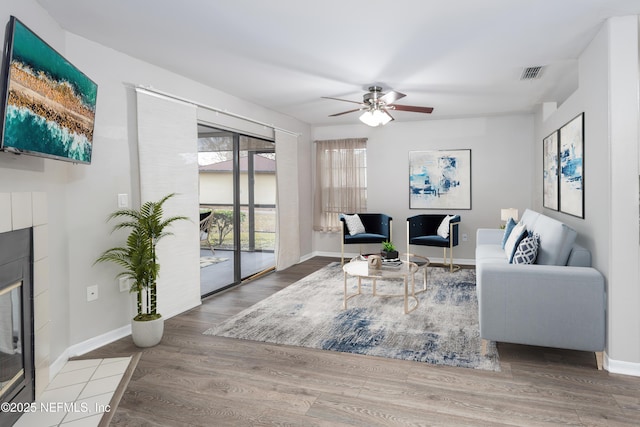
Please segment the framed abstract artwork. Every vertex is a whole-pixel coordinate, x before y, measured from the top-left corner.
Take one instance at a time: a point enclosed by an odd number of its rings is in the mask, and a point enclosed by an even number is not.
[[[559,148],[558,141],[558,131],[555,131],[551,134],[543,139],[543,206],[549,209],[558,210],[559,198],[559,193],[558,189],[559,183],[559,161],[558,152]]]
[[[409,153],[409,192],[410,196],[409,205],[410,209],[471,209],[471,150],[467,149],[453,150],[416,151]]]
[[[560,128],[559,133],[559,211],[581,218],[584,218],[584,114],[582,113]]]

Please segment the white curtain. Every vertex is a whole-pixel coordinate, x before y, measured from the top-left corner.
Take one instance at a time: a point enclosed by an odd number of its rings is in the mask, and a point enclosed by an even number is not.
[[[351,138],[353,139],[330,140],[316,141],[316,187],[314,213],[314,231],[335,232],[340,230],[339,214],[366,212],[367,204],[366,161],[366,138]]]
[[[300,262],[299,200],[298,193],[298,143],[297,136],[276,130],[276,166],[277,196],[276,209],[277,213],[276,236],[276,269],[281,270]]]
[[[190,104],[159,96],[141,89],[137,89],[138,148],[140,175],[140,197],[142,203],[152,200],[156,201],[170,193],[177,193],[177,196],[169,200],[164,206],[165,216],[181,215],[189,217],[191,221],[181,221],[173,223],[170,230],[174,235],[165,238],[158,244],[158,256],[161,267],[158,282],[158,311],[165,317],[173,316],[200,304],[199,231],[198,167],[197,158],[197,128],[196,107]]]

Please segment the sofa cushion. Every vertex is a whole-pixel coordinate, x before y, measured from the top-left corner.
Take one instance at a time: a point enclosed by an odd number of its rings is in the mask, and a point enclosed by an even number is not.
[[[522,216],[520,220],[520,222],[525,224],[526,228],[530,231],[534,229],[537,220],[541,215],[541,214],[535,211],[528,209],[526,209]]]
[[[574,244],[567,262],[567,266],[582,267],[591,267],[592,260],[591,258],[591,254],[589,250],[577,244]]]
[[[566,265],[572,248],[577,235],[576,231],[559,221],[544,215],[539,215],[535,222],[533,229],[530,229],[533,233],[539,235],[539,248],[536,263],[544,265]]]
[[[382,242],[388,240],[387,236],[381,234],[371,233],[360,233],[353,236],[349,235],[344,236],[344,240],[345,244],[370,243],[377,241]]]
[[[494,262],[503,263],[507,263],[507,259],[503,250],[500,245],[496,244],[484,244],[476,247],[476,267],[483,263],[487,262],[496,263]]]
[[[410,244],[423,245],[429,246],[444,247],[449,247],[449,240],[437,235],[431,235],[429,236],[423,236],[415,237],[410,239]]]

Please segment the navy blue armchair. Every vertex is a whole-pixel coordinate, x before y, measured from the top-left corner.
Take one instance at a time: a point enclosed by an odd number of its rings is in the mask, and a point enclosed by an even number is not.
[[[409,245],[417,245],[439,247],[443,247],[443,264],[449,267],[451,272],[458,270],[461,266],[453,264],[453,247],[458,245],[458,227],[461,220],[459,215],[455,215],[450,219],[447,236],[446,238],[438,234],[438,229],[447,215],[445,214],[423,214],[407,218],[407,253],[410,253]],[[447,257],[447,248],[449,251],[449,257]]]
[[[364,233],[351,235],[346,224],[344,214],[340,214],[340,218],[342,230],[341,257],[341,263],[344,264],[344,244],[360,244],[381,243],[385,241],[391,241],[392,237],[391,228],[392,230],[392,217],[381,213],[358,213],[364,229]]]

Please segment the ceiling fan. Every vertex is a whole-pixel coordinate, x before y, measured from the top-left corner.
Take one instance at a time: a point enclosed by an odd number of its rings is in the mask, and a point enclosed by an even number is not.
[[[394,119],[389,112],[390,110],[415,112],[424,113],[432,113],[433,107],[426,107],[403,105],[395,104],[396,101],[406,96],[406,95],[396,91],[382,92],[382,88],[378,86],[369,86],[369,92],[364,94],[362,102],[354,101],[331,97],[321,97],[323,98],[358,104],[361,107],[330,115],[329,117],[334,117],[358,111],[365,111],[359,118],[362,122],[370,126],[384,125]]]

